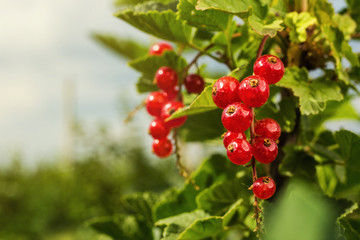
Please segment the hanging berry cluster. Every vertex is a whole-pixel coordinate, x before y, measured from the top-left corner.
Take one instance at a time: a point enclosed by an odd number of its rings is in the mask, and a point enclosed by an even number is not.
[[[146,109],[149,114],[155,118],[150,124],[148,131],[153,138],[152,150],[155,155],[162,158],[168,157],[173,152],[173,145],[168,136],[171,130],[171,129],[180,127],[185,123],[187,116],[182,117],[167,121],[164,121],[180,108],[184,107],[181,94],[181,85],[179,85],[178,76],[177,72],[173,69],[167,66],[162,66],[156,72],[154,81],[159,89],[159,91],[151,92],[146,99],[145,102]],[[201,93],[204,87],[204,81],[202,77],[196,74],[189,74],[184,80],[185,87],[188,93]],[[149,51],[149,55],[161,55],[165,51],[169,51],[173,50],[172,46],[166,43],[157,43],[152,46]]]
[[[242,165],[246,164],[251,161],[253,157],[259,162],[265,164],[270,163],[276,159],[278,152],[277,140],[280,137],[281,131],[279,124],[274,120],[269,118],[262,119],[258,121],[254,120],[254,113],[253,109],[262,106],[267,100],[270,94],[269,85],[280,81],[284,73],[284,66],[280,59],[275,56],[269,55],[265,55],[258,58],[253,66],[254,75],[247,77],[240,82],[235,78],[228,76],[222,77],[215,82],[212,89],[212,97],[215,104],[223,110],[221,121],[223,125],[228,131],[223,134],[223,142],[226,149],[229,160],[235,164]],[[256,178],[256,171],[252,187],[253,192],[256,197],[262,199],[270,198],[275,192],[276,187],[274,181],[269,177]],[[244,132],[251,127],[251,144],[247,140]]]

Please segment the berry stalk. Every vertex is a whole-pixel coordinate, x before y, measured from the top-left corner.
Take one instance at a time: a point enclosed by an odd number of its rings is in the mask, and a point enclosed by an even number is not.
[[[260,218],[260,214],[261,210],[259,206],[258,198],[254,195],[254,209],[255,211],[254,216],[256,223],[256,227],[254,231],[260,231],[261,227],[260,225],[261,221]],[[256,138],[255,131],[255,108],[251,106],[252,117],[253,117],[250,128],[251,145],[253,146],[255,143],[255,136]],[[264,36],[260,44],[257,54],[256,59],[257,59],[261,56],[266,42],[269,36],[267,35],[265,36]],[[257,176],[256,163],[254,156],[251,160],[252,173],[253,183],[257,180]]]

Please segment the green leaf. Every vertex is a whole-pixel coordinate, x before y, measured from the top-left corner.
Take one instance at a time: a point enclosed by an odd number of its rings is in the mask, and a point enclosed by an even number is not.
[[[192,178],[197,186],[201,189],[199,191],[195,190],[193,185],[189,183],[186,184],[184,188],[180,190],[167,199],[160,202],[154,207],[154,218],[157,220],[180,214],[184,212],[194,211],[197,207],[195,200],[196,196],[203,190],[208,187],[217,182],[223,181],[234,178],[236,173],[236,170],[231,162],[227,160],[224,156],[218,155],[214,155],[203,162],[196,171],[192,174]]]
[[[336,190],[338,196],[346,197],[350,200],[354,198],[357,199],[360,188],[360,163],[359,159],[360,153],[360,137],[352,132],[344,130],[342,130],[335,133],[335,141],[339,144],[340,152],[342,158],[345,163],[345,181],[341,181]]]
[[[345,57],[351,62],[352,66],[358,66],[359,62],[357,57],[355,53],[354,54],[348,42],[345,39],[343,32],[341,31],[337,28],[330,25],[323,25],[321,26],[322,32],[327,40],[332,52],[332,56],[334,57],[336,70],[340,80],[341,80],[348,84],[349,83],[343,72],[341,58]]]
[[[222,232],[223,230],[223,222],[221,217],[209,217],[209,218],[197,220],[182,233],[179,236],[177,240],[199,240],[214,236]]]
[[[343,94],[342,96],[339,86],[335,82],[324,79],[318,79],[311,81],[308,77],[308,71],[304,68],[291,67],[286,69],[284,76],[276,85],[287,88],[292,90],[295,96],[299,97],[300,109],[301,113],[305,115],[316,114],[322,111],[326,108],[326,103],[331,100],[339,101],[343,99]]]
[[[156,222],[155,225],[156,226],[162,227],[163,226],[167,226],[173,224],[175,224],[184,229],[195,221],[199,219],[206,218],[210,216],[210,215],[202,210],[198,209],[191,212],[188,212],[184,213],[174,216],[167,218],[162,219]]]
[[[300,12],[302,13],[294,12],[289,12],[291,13],[287,13],[284,22],[290,29],[290,40],[294,42],[300,43],[305,42],[307,38],[307,34],[306,30],[308,27],[317,23],[316,18],[312,16],[307,12]]]
[[[125,196],[122,200],[122,205],[128,214],[132,214],[140,216],[146,220],[151,225],[153,221],[152,216],[152,206],[154,205],[158,198],[158,196],[153,193],[149,192],[144,192],[146,193],[137,193],[130,195]]]
[[[153,0],[115,0],[114,5],[120,7],[129,6],[133,6],[139,4],[141,4],[149,2],[153,2]],[[169,4],[167,3],[172,2],[175,0],[157,0],[157,2],[164,4]]]
[[[227,13],[222,12],[217,10],[210,10],[212,9],[202,11],[195,8],[196,0],[180,0],[178,7],[178,15],[190,25],[195,27],[204,29],[207,31],[219,31],[227,29],[228,22],[233,16]]]
[[[156,11],[142,12],[138,12],[131,10],[122,10],[114,14],[115,16],[123,20],[137,28],[142,31],[163,39],[176,42],[183,43],[187,43],[192,42],[193,37],[195,33],[195,29],[188,25],[183,20],[177,19],[176,13],[170,10],[168,10],[161,12]]]
[[[151,91],[157,89],[156,85],[153,82],[154,77],[156,72],[160,67],[167,66],[172,68],[180,75],[187,64],[185,58],[178,56],[175,52],[171,51],[166,51],[160,56],[154,55],[150,56],[146,56],[130,61],[129,65],[136,70],[142,73],[142,75],[138,81],[138,88],[139,92]]]
[[[253,14],[249,16],[248,20],[249,24],[253,30],[257,33],[261,35],[268,35],[271,37],[275,37],[278,31],[282,31],[284,29],[282,25],[283,21],[283,20],[277,17],[273,16],[269,16],[264,19],[263,17],[259,16]]]
[[[198,2],[196,6],[196,9],[201,10],[214,9],[234,14],[244,13],[248,13],[252,8],[261,8],[260,2],[251,0],[238,1],[228,0],[198,0]]]
[[[321,188],[325,194],[329,196],[333,196],[334,193],[337,185],[338,181],[334,167],[335,166],[329,165],[317,165],[316,168],[316,172],[318,181]]]
[[[281,25],[283,21],[280,18],[276,17],[272,14],[268,14],[269,10],[267,5],[262,5],[261,1],[253,0],[236,1],[230,0],[198,0],[198,5],[197,3],[196,9],[203,10],[213,9],[235,14],[241,17],[246,20],[248,20],[249,24],[254,31],[261,35],[269,35],[270,37],[274,37],[278,31],[282,31],[284,29]]]
[[[347,9],[348,15],[349,13],[352,18],[352,19],[356,21],[357,25],[357,27],[356,31],[359,32],[360,30],[360,20],[359,16],[360,10],[360,5],[359,5],[357,0],[346,0],[348,7]]]
[[[342,31],[346,40],[350,40],[351,39],[351,35],[355,32],[357,25],[355,21],[349,15],[345,15],[335,14],[334,19],[337,24],[338,28]]]
[[[324,124],[329,121],[346,120],[344,119],[353,120],[360,120],[360,116],[359,115],[354,108],[351,102],[352,98],[350,97],[346,97],[345,99],[339,102],[333,101],[328,102],[326,109],[322,112],[316,115],[310,116],[310,120],[312,129],[314,130],[316,134],[318,134],[325,130],[325,128]]]
[[[285,156],[280,164],[279,168],[280,174],[291,177],[299,177],[313,181],[315,178],[315,167],[316,163],[314,159],[305,152],[304,151],[302,146],[293,145],[289,144],[282,148],[283,153],[284,151]]]
[[[134,216],[130,215],[117,215],[110,217],[105,217],[97,218],[87,222],[87,225],[91,227],[100,233],[106,234],[114,239],[127,239],[138,240],[149,239],[149,240],[153,239],[152,229],[143,220],[139,219]]]
[[[162,219],[156,222],[154,225],[164,229],[162,235],[163,239],[165,236],[165,238],[170,236],[176,234],[177,237],[182,232],[190,225],[197,220],[209,217],[210,215],[202,210],[195,210],[193,211],[184,213],[167,218]]]
[[[266,216],[264,224],[265,228],[265,232],[264,239],[267,240],[305,240],[334,240],[334,223],[336,218],[334,208],[329,202],[309,185],[297,180],[293,180],[286,188],[285,192],[282,192],[280,196],[272,206],[271,212]]]
[[[309,12],[317,18],[318,22],[320,25],[325,24],[335,24],[333,18],[334,14],[334,10],[331,3],[330,3],[326,0],[318,0],[314,1],[309,1]]]
[[[211,186],[210,188],[206,189],[199,194],[196,199],[197,205],[198,207],[207,211],[213,213],[217,214],[227,209],[239,199],[243,199],[243,204],[247,204],[249,208],[249,201],[252,192],[247,189],[252,184],[243,178],[240,179],[236,179],[218,183]]]
[[[114,53],[118,54],[120,56],[125,57],[130,59],[134,59],[143,56],[147,54],[148,50],[147,48],[137,43],[133,40],[129,39],[125,39],[111,35],[101,34],[97,33],[93,33],[95,34],[92,34],[92,38],[110,50]]]
[[[191,115],[200,113],[204,112],[218,109],[218,108],[213,101],[212,96],[212,86],[207,86],[202,92],[190,105],[185,107],[178,110],[169,117],[169,120],[172,119],[188,115]]]
[[[188,116],[186,123],[180,128],[180,132],[181,138],[185,141],[189,142],[202,141],[210,140],[218,138],[222,135],[225,130],[222,124],[221,119],[222,110],[218,108],[218,109],[197,114]]]

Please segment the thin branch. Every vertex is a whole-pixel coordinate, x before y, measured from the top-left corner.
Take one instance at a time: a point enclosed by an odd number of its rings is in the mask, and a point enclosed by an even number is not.
[[[265,36],[264,36],[261,42],[258,50],[256,59],[257,59],[261,56],[266,42],[269,36],[267,35]]]
[[[179,170],[179,174],[186,179],[186,181],[191,183],[196,190],[199,190],[200,188],[191,177],[189,173],[189,171],[183,164],[181,160],[180,148],[178,138],[178,129],[175,128],[173,131],[173,137],[175,146],[176,164]]]
[[[132,111],[130,111],[124,120],[124,123],[128,123],[135,115],[135,114],[145,106],[145,100],[141,101]]]
[[[184,71],[185,75],[186,75],[186,74],[192,65],[196,64],[197,60],[203,55],[207,53],[205,52],[214,46],[214,44],[210,44],[201,51],[199,51],[199,52],[189,64],[185,67]]]
[[[261,210],[259,206],[259,202],[257,197],[255,195],[254,198],[254,216],[256,223],[256,227],[254,231],[261,231],[261,221],[260,216]],[[255,138],[256,136],[254,128],[255,122],[255,108],[251,108],[253,118],[252,121],[250,128],[251,145],[253,146],[255,142]],[[257,177],[256,162],[254,156],[251,160],[252,174],[253,182],[257,181]],[[261,42],[258,50],[256,59],[257,59],[261,56],[266,42],[269,36],[265,35]]]
[[[192,44],[189,43],[189,46],[194,49],[201,52],[205,55],[206,55],[219,62],[223,63],[225,62],[224,59],[220,58],[217,57],[212,55],[213,54],[208,53],[205,51]]]

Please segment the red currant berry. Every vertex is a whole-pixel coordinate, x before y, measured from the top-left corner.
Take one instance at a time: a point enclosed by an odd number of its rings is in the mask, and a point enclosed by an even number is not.
[[[175,70],[169,67],[162,67],[158,69],[155,75],[155,81],[158,87],[164,91],[166,92],[168,91],[172,91],[177,84],[178,83],[178,79],[177,74]]]
[[[172,144],[169,139],[165,138],[163,139],[154,139],[152,146],[152,150],[154,154],[155,154],[159,157],[164,158],[169,156],[172,152],[172,148],[173,148]]]
[[[281,133],[281,129],[279,124],[273,119],[269,118],[265,118],[258,121],[256,121],[254,129],[255,133],[257,137],[273,139],[273,140],[277,140],[280,137]]]
[[[149,50],[149,55],[160,55],[166,50],[173,50],[173,48],[170,44],[163,42],[161,43],[157,43],[151,46],[151,48]]]
[[[178,85],[174,86],[174,87],[175,88],[167,90],[166,94],[169,100],[173,100],[178,96],[179,90],[179,86]]]
[[[273,162],[276,158],[278,153],[278,147],[275,141],[271,139],[265,138],[259,138],[255,140],[255,144],[253,146],[253,154],[256,160],[261,163],[266,164]]]
[[[245,104],[246,105],[250,107],[259,107],[263,105],[267,100],[269,96],[270,92],[269,90],[269,86],[266,81],[262,77],[254,75],[246,78],[242,80],[239,87],[238,92],[240,98]]]
[[[174,112],[180,108],[184,107],[184,105],[180,102],[176,101],[172,101],[164,105],[161,111],[161,118],[164,119],[165,123],[165,125],[169,128],[174,128],[179,127],[184,124],[187,118],[187,116],[177,118],[169,121],[165,121],[167,118],[171,116]]]
[[[238,165],[242,165],[247,163],[251,160],[252,156],[252,148],[250,143],[243,139],[233,139],[235,140],[231,141],[227,147],[227,155],[230,161]]]
[[[236,139],[242,139],[246,140],[246,135],[242,132],[238,133],[230,132],[232,131],[228,131],[222,135],[223,141],[223,143],[226,149],[227,147],[231,141],[235,140]]]
[[[159,118],[155,119],[151,122],[148,130],[150,135],[155,139],[162,139],[168,136],[170,129],[167,127],[162,119],[157,119]]]
[[[268,84],[274,84],[281,80],[284,74],[284,66],[282,62],[278,57],[271,55],[263,55],[256,60],[254,64],[254,69],[253,67],[254,74],[262,77],[266,80]]]
[[[158,117],[162,116],[161,115],[161,110],[164,104],[168,102],[168,99],[166,94],[162,92],[153,92],[151,93],[150,93],[145,101],[146,108],[148,113],[153,116]]]
[[[252,190],[255,196],[260,199],[267,199],[273,196],[276,190],[276,185],[274,181],[274,180],[269,177],[265,176],[267,177],[261,177],[259,178],[254,182],[252,186]]]
[[[223,111],[221,120],[223,124],[226,129],[232,132],[238,133],[243,132],[251,126],[253,116],[251,111],[249,107],[248,107],[244,104],[240,102],[236,102],[227,106]]]
[[[185,86],[186,89],[188,93],[196,93],[198,94],[202,92],[204,88],[205,83],[203,78],[199,75],[195,74],[191,74],[186,77],[184,82]]]
[[[219,108],[223,109],[230,104],[236,102],[240,102],[240,99],[238,95],[238,90],[239,84],[238,80],[232,77],[228,76],[224,76],[217,80],[213,86],[212,91],[212,97],[214,102]]]

